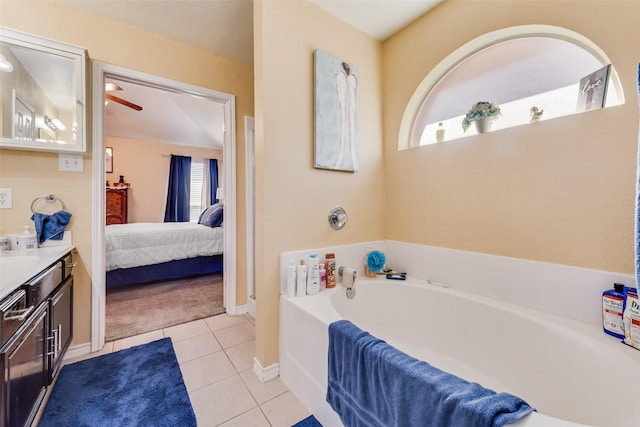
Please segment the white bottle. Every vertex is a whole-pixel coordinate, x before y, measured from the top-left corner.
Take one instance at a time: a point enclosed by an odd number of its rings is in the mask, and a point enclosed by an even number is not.
[[[17,235],[17,248],[19,252],[23,252],[27,250],[34,249],[38,247],[37,241],[36,234],[31,232],[29,226],[23,226],[24,230],[22,234]]]
[[[306,294],[307,271],[307,267],[304,262],[304,260],[300,260],[300,264],[297,265],[296,274],[296,296],[305,296]]]
[[[309,256],[308,263],[307,293],[307,294],[312,295],[318,294],[320,290],[320,283],[319,262],[318,257],[315,253]]]
[[[285,293],[287,297],[294,297],[296,293],[296,267],[294,259],[290,259],[290,263],[288,267],[287,274],[287,279]]]

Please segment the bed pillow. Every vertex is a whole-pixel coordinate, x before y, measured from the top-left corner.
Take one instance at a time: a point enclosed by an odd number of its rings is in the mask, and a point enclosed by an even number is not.
[[[223,206],[220,202],[210,206],[203,211],[200,216],[198,223],[212,228],[221,226],[223,221]]]

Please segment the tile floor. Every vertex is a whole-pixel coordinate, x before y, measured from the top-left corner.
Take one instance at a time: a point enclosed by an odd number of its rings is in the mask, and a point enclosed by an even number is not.
[[[250,315],[230,316],[223,314],[107,343],[102,351],[78,358],[65,361],[65,364],[157,340],[166,337],[171,337],[174,348],[197,420],[198,427],[289,427],[310,415],[308,411],[277,377],[263,384],[252,371],[255,343],[255,328]]]

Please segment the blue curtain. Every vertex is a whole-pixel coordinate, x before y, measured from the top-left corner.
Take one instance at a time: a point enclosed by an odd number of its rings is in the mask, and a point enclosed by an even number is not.
[[[217,159],[210,159],[209,162],[210,189],[210,196],[211,204],[214,204],[218,202],[217,196],[218,180],[218,164]]]
[[[164,222],[188,222],[190,219],[190,206],[191,168],[191,157],[172,155],[171,156],[166,206],[165,213]]]

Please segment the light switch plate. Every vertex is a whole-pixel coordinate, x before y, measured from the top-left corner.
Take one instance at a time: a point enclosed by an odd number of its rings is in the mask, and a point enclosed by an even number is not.
[[[83,172],[83,154],[61,153],[59,155],[59,171]]]
[[[12,189],[8,188],[0,188],[0,208],[3,209],[8,208],[12,208]]]

